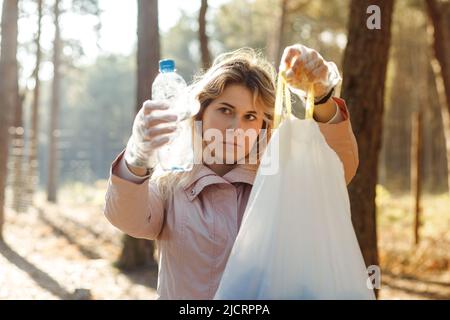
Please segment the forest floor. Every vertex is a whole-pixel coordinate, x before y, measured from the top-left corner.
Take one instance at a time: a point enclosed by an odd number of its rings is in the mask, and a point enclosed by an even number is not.
[[[85,186],[77,184],[62,190],[59,195],[59,205],[47,203],[43,194],[39,194],[36,200],[36,206],[23,213],[18,214],[11,210],[6,211],[6,219],[4,231],[4,244],[0,243],[0,299],[152,299],[156,298],[157,268],[148,268],[125,273],[115,267],[114,263],[120,254],[122,233],[109,224],[103,214],[103,201],[106,184],[102,183],[96,187],[86,191]]]
[[[450,198],[448,194],[434,195],[426,195],[422,197],[420,226],[419,233],[419,243],[415,246],[414,233],[414,218],[415,214],[412,208],[413,201],[409,195],[390,195],[386,190],[379,186],[377,190],[377,225],[379,253],[382,277],[382,288],[380,292],[380,299],[450,299]]]
[[[105,187],[105,181],[90,187],[77,184],[61,189],[58,205],[47,203],[42,193],[37,196],[36,205],[25,213],[17,213],[7,208],[3,243],[0,242],[0,299],[152,299],[156,298],[157,268],[145,268],[136,271],[125,273],[113,266],[120,252],[122,234],[108,223],[102,212]],[[424,197],[421,233],[421,243],[417,246],[413,245],[413,215],[410,209],[410,200],[408,196],[392,196],[380,187],[377,194],[379,242],[382,282],[379,299],[450,299],[450,200],[448,195]]]

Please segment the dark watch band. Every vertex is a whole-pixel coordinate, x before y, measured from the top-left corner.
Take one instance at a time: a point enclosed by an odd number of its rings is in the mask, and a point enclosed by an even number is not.
[[[316,101],[315,100],[314,105],[317,105],[315,106],[326,103],[333,95],[335,90],[335,87],[333,87],[327,95],[322,98],[318,101]]]

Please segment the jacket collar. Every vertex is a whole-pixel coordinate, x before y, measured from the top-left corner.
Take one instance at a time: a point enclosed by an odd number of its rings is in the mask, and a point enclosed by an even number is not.
[[[214,184],[222,184],[245,183],[252,186],[256,175],[256,171],[252,168],[245,165],[238,165],[223,176],[218,175],[207,166],[203,164],[199,164],[193,167],[194,172],[195,171],[186,184],[184,188],[186,194],[191,202],[203,189],[209,185]]]

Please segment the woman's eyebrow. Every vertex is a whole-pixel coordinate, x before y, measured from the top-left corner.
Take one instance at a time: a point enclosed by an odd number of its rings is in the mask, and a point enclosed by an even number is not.
[[[236,107],[226,102],[221,102],[219,103],[227,106],[233,109],[236,109]],[[247,113],[256,114],[258,113],[255,111],[250,111]]]

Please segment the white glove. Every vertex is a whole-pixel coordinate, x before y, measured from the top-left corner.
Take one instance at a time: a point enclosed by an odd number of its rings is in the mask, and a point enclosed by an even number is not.
[[[296,44],[285,48],[280,65],[280,69],[284,74],[287,82],[291,88],[298,89],[294,91],[301,97],[306,97],[307,92],[310,84],[313,83],[316,100],[320,100],[320,98],[326,96],[342,79],[335,63],[326,61],[324,59],[317,51],[300,44]]]
[[[133,125],[132,134],[127,144],[124,157],[127,164],[137,167],[150,168],[154,168],[158,163],[156,150],[170,141],[170,134],[174,132],[177,128],[174,124],[177,120],[177,115],[168,112],[154,111],[159,110],[167,110],[169,107],[166,102],[147,100],[136,116]]]

